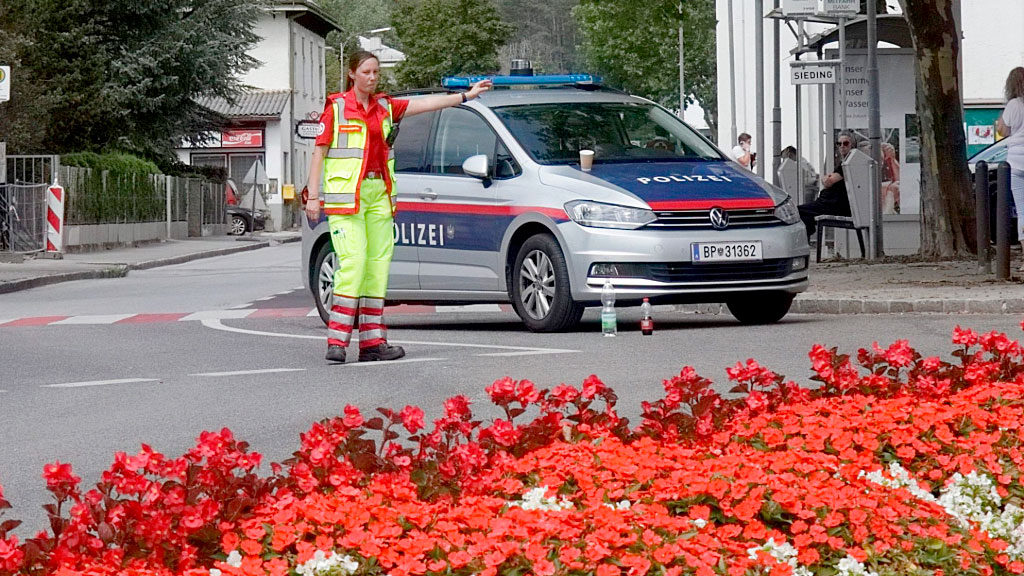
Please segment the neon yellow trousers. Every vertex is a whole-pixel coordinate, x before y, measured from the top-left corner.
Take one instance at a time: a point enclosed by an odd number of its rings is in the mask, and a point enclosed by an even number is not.
[[[359,318],[359,348],[371,347],[386,342],[386,328],[383,322],[383,310],[391,262],[394,250],[394,233],[392,209],[384,181],[380,179],[368,179],[361,182],[359,210],[355,215],[328,215],[332,245],[338,261],[333,280],[333,300],[328,327],[328,345],[348,346],[357,313]]]

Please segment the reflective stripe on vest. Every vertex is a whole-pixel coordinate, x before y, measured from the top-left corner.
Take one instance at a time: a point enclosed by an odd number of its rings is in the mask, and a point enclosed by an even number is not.
[[[326,158],[363,158],[364,154],[364,150],[357,148],[329,148]]]
[[[323,178],[324,212],[329,215],[334,214],[353,214],[358,211],[359,203],[360,178],[364,172],[367,143],[367,127],[364,120],[344,117],[345,98],[333,101],[334,113],[333,140],[325,158]],[[386,165],[388,172],[391,204],[393,213],[396,205],[396,194],[393,150],[389,150]],[[376,101],[386,108],[387,114],[382,120],[382,136],[386,140],[392,129],[392,109],[387,99],[381,98]]]

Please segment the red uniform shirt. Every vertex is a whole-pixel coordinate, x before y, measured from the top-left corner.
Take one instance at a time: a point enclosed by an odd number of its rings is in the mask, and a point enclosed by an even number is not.
[[[333,139],[332,129],[334,125],[333,110],[333,102],[340,99],[344,102],[344,115],[349,118],[356,118],[365,122],[368,128],[367,140],[366,171],[386,173],[388,149],[382,133],[382,122],[387,113],[385,107],[378,104],[378,99],[387,97],[383,95],[371,95],[369,110],[365,110],[357,101],[353,89],[343,93],[330,94],[320,120],[321,132],[314,143],[318,146],[331,146]],[[400,122],[409,104],[409,100],[388,98],[391,103],[393,123]]]

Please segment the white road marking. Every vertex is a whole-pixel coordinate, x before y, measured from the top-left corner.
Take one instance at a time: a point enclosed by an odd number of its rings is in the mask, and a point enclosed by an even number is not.
[[[227,319],[237,319],[246,318],[256,310],[254,309],[247,309],[245,310],[212,310],[196,312],[180,319],[179,321],[201,321]]]
[[[434,310],[438,313],[483,312],[501,312],[502,310],[499,304],[469,304],[471,305],[451,306],[436,306]]]
[[[115,315],[86,315],[74,316],[49,324],[52,325],[75,325],[112,324],[118,321],[134,316],[134,314],[119,314]]]
[[[221,377],[247,375],[266,374],[275,373],[290,372],[305,371],[305,368],[279,368],[275,369],[263,369],[221,372],[200,373],[192,374],[190,376],[211,377]]]
[[[213,329],[236,333],[260,336],[265,336],[291,338],[309,339],[326,341],[326,335],[320,335],[316,336],[310,335],[304,335],[284,334],[243,329],[226,326],[222,324],[220,318],[211,318],[207,319],[202,319],[202,325]]]
[[[154,382],[160,381],[158,379],[146,378],[128,378],[126,379],[119,379],[68,383],[44,385],[40,387],[63,388],[69,388],[86,387],[119,384]]]
[[[493,357],[505,357],[518,356],[537,355],[548,354],[571,353],[577,353],[577,350],[559,350],[539,349],[539,350],[515,352],[497,353],[492,353],[476,354],[476,356]]]
[[[319,317],[319,312],[317,308],[313,308],[306,316],[307,317]]]
[[[474,344],[453,342],[389,340],[391,344],[426,346],[434,346],[464,348],[472,348],[511,351],[498,354],[478,354],[482,355],[531,355],[569,353],[578,353],[580,350],[526,347],[503,345]],[[325,335],[308,335],[288,334],[241,329],[224,325],[219,319],[206,319],[201,321],[205,327],[229,332],[259,336],[321,340],[326,340]],[[357,337],[352,340],[358,342]]]
[[[294,289],[290,290],[288,290],[276,293],[277,296],[285,295],[290,294],[296,290]]]
[[[430,357],[424,358],[415,357],[413,358],[405,358],[397,360],[385,361],[376,361],[360,362],[356,361],[350,362],[346,362],[345,366],[359,366],[363,367],[372,366],[385,366],[398,364],[419,362],[438,361],[443,361],[448,359],[446,358],[434,358]]]
[[[229,307],[229,309],[247,309],[251,307],[251,303],[244,303],[242,304],[241,304]]]
[[[258,298],[253,301],[266,301],[274,299],[274,296],[270,296],[268,297]]]

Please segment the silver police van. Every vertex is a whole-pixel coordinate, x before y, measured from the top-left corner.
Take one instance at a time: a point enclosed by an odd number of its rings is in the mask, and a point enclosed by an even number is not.
[[[540,332],[567,330],[577,324],[586,307],[599,305],[602,288],[609,279],[615,289],[617,305],[638,305],[645,296],[653,303],[725,303],[733,316],[744,324],[774,323],[786,315],[796,294],[807,289],[809,248],[794,199],[734,162],[669,111],[648,100],[602,87],[597,79],[585,75],[495,77],[495,89],[464,105],[402,119],[395,150],[398,191],[394,254],[387,297],[388,303],[511,303],[528,329]],[[324,321],[328,318],[336,263],[325,218],[314,227],[302,226],[302,276]],[[450,78],[444,83],[450,89],[466,88],[480,78]],[[592,170],[582,171],[580,150],[594,151]]]

